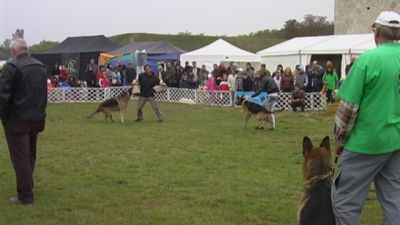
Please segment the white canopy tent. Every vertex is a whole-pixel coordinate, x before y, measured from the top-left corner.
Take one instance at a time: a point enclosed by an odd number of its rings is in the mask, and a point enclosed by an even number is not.
[[[270,70],[276,70],[276,65],[280,64],[294,68],[297,64],[304,65],[309,64],[313,55],[341,55],[341,73],[344,74],[345,66],[350,63],[350,59],[352,55],[360,55],[365,51],[373,48],[376,46],[374,40],[373,34],[353,34],[349,35],[333,35],[325,36],[303,37],[294,38],[258,52],[257,53],[261,58],[261,63],[265,63]]]
[[[222,39],[219,39],[214,42],[208,45],[196,50],[182,54],[180,56],[180,61],[183,62],[187,61],[190,62],[195,61],[199,67],[204,64],[210,72],[212,69],[212,65],[214,64],[235,62],[240,65],[249,62],[255,67],[260,66],[260,57],[257,55],[248,51],[239,48],[227,42]]]

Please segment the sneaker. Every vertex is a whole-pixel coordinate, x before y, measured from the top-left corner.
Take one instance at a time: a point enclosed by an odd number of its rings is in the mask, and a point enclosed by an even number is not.
[[[139,118],[135,120],[135,122],[139,122],[143,120],[144,119],[139,119]]]

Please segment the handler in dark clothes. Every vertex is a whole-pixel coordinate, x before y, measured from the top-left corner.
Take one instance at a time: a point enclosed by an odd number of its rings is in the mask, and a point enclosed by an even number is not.
[[[6,63],[0,76],[0,116],[4,129],[13,166],[16,174],[17,190],[18,196],[9,198],[9,202],[13,204],[33,204],[34,200],[33,188],[34,184],[33,179],[33,175],[36,158],[36,152],[37,138],[38,134],[44,130],[46,113],[47,99],[47,91],[46,70],[44,65],[40,62],[32,58],[28,54],[28,48],[26,42],[22,39],[16,39],[11,42],[10,47],[12,59]]]
[[[145,72],[140,74],[139,77],[138,81],[140,86],[140,94],[139,98],[138,105],[137,117],[136,122],[142,121],[143,119],[143,114],[142,110],[146,102],[149,101],[157,117],[159,122],[163,122],[163,118],[158,108],[158,106],[155,100],[154,90],[153,89],[156,85],[160,85],[160,81],[154,74],[151,70],[150,66],[145,64],[144,69]]]

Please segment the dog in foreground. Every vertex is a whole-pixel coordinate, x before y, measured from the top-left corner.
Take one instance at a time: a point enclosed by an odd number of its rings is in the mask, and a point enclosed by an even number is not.
[[[314,147],[311,141],[308,137],[304,137],[303,142],[303,154],[304,158],[303,169],[303,175],[305,182],[304,189],[300,200],[299,215],[299,225],[335,225],[335,220],[331,204],[331,189],[332,179],[331,181],[332,167],[329,136],[326,136],[322,141],[319,147]]]
[[[251,116],[251,115],[255,115],[257,120],[259,121],[259,125],[255,128],[258,129],[264,129],[264,127],[265,123],[269,120],[271,112],[267,111],[266,108],[258,104],[249,101],[244,97],[242,96],[237,99],[237,104],[238,106],[242,106],[242,108],[245,114],[244,124],[243,128],[246,128],[248,121]],[[281,110],[274,111],[274,113],[276,112],[283,111],[283,109],[279,109]]]
[[[132,94],[132,88],[129,88],[129,89],[122,92],[117,96],[112,98],[110,98],[102,102],[97,109],[97,110],[86,118],[90,119],[96,114],[101,112],[105,115],[105,119],[106,121],[108,117],[113,123],[114,121],[111,114],[114,112],[120,112],[120,118],[122,123],[124,123],[124,112],[127,107]]]

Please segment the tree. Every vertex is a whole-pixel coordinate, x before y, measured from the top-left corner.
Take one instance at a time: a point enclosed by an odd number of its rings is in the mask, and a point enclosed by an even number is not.
[[[334,31],[334,23],[329,21],[328,21],[326,17],[319,16],[315,16],[310,14],[304,15],[304,21],[300,22],[294,19],[291,19],[286,22],[282,30],[282,32],[285,38],[288,39],[295,37],[307,36],[330,35],[332,35]]]

